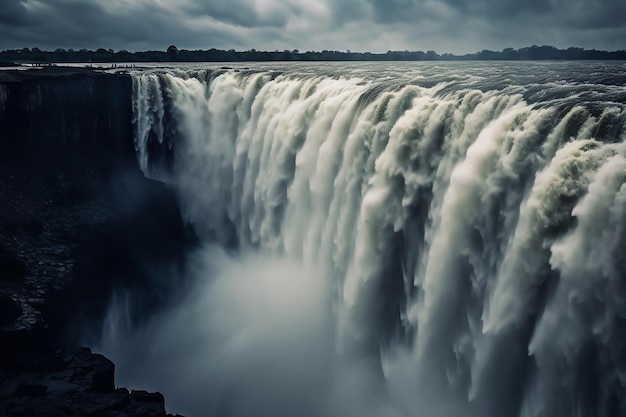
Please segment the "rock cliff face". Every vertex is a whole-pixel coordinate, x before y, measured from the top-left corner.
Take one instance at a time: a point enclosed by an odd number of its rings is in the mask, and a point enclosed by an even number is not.
[[[0,152],[4,154],[28,153],[61,150],[77,153],[111,153],[117,158],[133,158],[131,91],[131,78],[126,74],[109,74],[82,69],[47,67],[40,69],[25,71],[4,71],[0,77]]]
[[[168,302],[168,296],[179,285],[187,239],[175,194],[163,184],[145,178],[136,164],[132,134],[131,81],[128,75],[99,73],[94,71],[50,68],[45,70],[0,72],[0,262],[0,414],[49,416],[66,415],[165,415],[164,402],[161,395],[116,389],[113,380],[113,364],[105,358],[77,348],[86,335],[97,336],[113,292],[123,292],[132,298],[138,319]]]

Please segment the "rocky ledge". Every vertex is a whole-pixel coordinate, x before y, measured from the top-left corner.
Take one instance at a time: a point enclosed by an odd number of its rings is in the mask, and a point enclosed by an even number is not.
[[[124,388],[116,388],[114,382],[114,364],[102,355],[94,354],[87,348],[72,350],[60,350],[43,354],[24,356],[16,366],[17,372],[4,372],[0,393],[0,416],[43,416],[48,417],[81,416],[122,417],[134,416],[155,417],[172,416],[165,413],[164,398],[160,393],[149,393],[145,391],[129,391]]]

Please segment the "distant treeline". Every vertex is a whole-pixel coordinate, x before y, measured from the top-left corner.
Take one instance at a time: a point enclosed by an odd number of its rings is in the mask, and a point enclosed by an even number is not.
[[[297,50],[271,51],[258,51],[254,49],[245,51],[211,49],[207,50],[193,50],[179,49],[172,44],[166,51],[149,51],[131,52],[124,50],[117,51],[104,49],[91,50],[83,49],[77,50],[60,48],[53,51],[45,51],[38,48],[29,48],[6,50],[0,52],[0,60],[27,63],[41,63],[104,62],[108,63],[125,62],[238,62],[261,61],[421,61],[488,60],[626,60],[626,50],[612,51],[588,50],[576,47],[561,50],[551,46],[534,46],[517,49],[509,48],[499,51],[484,50],[473,54],[459,55],[445,53],[441,55],[433,51],[389,51],[385,53],[334,51],[329,50],[301,52]]]

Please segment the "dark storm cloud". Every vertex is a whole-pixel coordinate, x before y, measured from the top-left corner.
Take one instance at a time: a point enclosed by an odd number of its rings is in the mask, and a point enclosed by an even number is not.
[[[482,15],[486,18],[493,17],[515,17],[521,14],[532,14],[549,13],[552,8],[550,1],[542,0],[496,0],[442,0],[447,4],[464,12],[477,15]]]
[[[579,46],[602,49],[626,49],[626,0],[299,0],[2,0],[0,11],[0,49],[36,46],[49,49],[55,47],[134,49],[163,49],[173,43],[181,48],[292,49],[341,49],[385,51],[389,49],[436,50],[440,52],[472,52],[477,50],[528,46],[532,44],[551,44],[558,47]]]
[[[217,20],[236,25],[246,27],[263,26],[261,25],[279,26],[285,23],[284,16],[276,16],[268,21],[264,21],[255,11],[249,2],[245,0],[231,0],[227,2],[206,0],[199,0],[183,7],[183,10],[190,15],[200,15],[210,17]]]
[[[331,17],[333,22],[340,25],[351,21],[364,20],[369,14],[369,0],[340,0],[338,1],[330,2]]]
[[[38,46],[43,47],[79,47],[95,48],[100,47],[135,48],[146,48],[168,44],[175,41],[184,42],[191,38],[209,37],[222,42],[231,40],[229,35],[218,31],[206,30],[199,33],[187,25],[187,23],[153,1],[136,2],[137,6],[128,1],[129,7],[109,8],[106,1],[49,0],[31,1],[8,0],[9,7],[2,7],[0,14],[0,47]]]
[[[555,5],[555,11],[562,17],[563,21],[571,25],[576,28],[591,29],[616,28],[622,28],[626,27],[626,1],[618,0],[598,0],[593,2],[581,1],[552,0]],[[621,42],[626,43],[626,41],[623,37]]]
[[[414,0],[370,0],[374,13],[374,17],[377,21],[387,23],[392,23],[399,20],[412,19],[416,17],[414,14],[417,9],[418,11],[418,3]]]
[[[439,0],[435,1],[423,0],[366,0],[372,11],[372,19],[377,22],[385,24],[391,24],[410,21],[417,22],[438,17],[433,11],[445,9],[456,11],[459,15],[480,17],[484,19],[497,18],[513,18],[522,15],[536,15],[551,12],[551,6],[549,2],[544,0],[527,0],[523,1],[517,0]],[[347,0],[340,3],[351,4]]]
[[[22,3],[18,0],[5,0],[0,8],[0,23],[9,24],[22,24],[26,22],[28,14],[26,9]]]

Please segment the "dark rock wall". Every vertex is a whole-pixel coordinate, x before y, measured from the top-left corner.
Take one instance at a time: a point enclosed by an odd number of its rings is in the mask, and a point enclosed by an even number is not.
[[[131,76],[78,69],[47,68],[42,70],[0,73],[0,414],[41,416],[74,415],[144,415],[165,415],[162,396],[113,389],[113,369],[104,358],[85,352],[81,353],[79,374],[95,375],[83,381],[74,377],[74,359],[77,346],[87,335],[98,336],[106,310],[114,293],[124,292],[136,307],[133,312],[139,320],[164,305],[181,284],[189,234],[184,227],[175,193],[164,184],[145,178],[137,164],[133,142],[131,91]],[[32,375],[38,359],[66,357],[70,358],[58,368],[37,370],[37,380],[25,380],[25,375]],[[100,384],[98,375],[105,361],[106,384]]]
[[[128,159],[134,157],[133,145],[131,92],[132,84],[130,76],[123,74],[107,74],[84,70],[58,69],[54,67],[28,71],[12,71],[18,75],[11,74],[0,79],[0,156],[63,150],[78,153],[93,153],[110,154]]]

